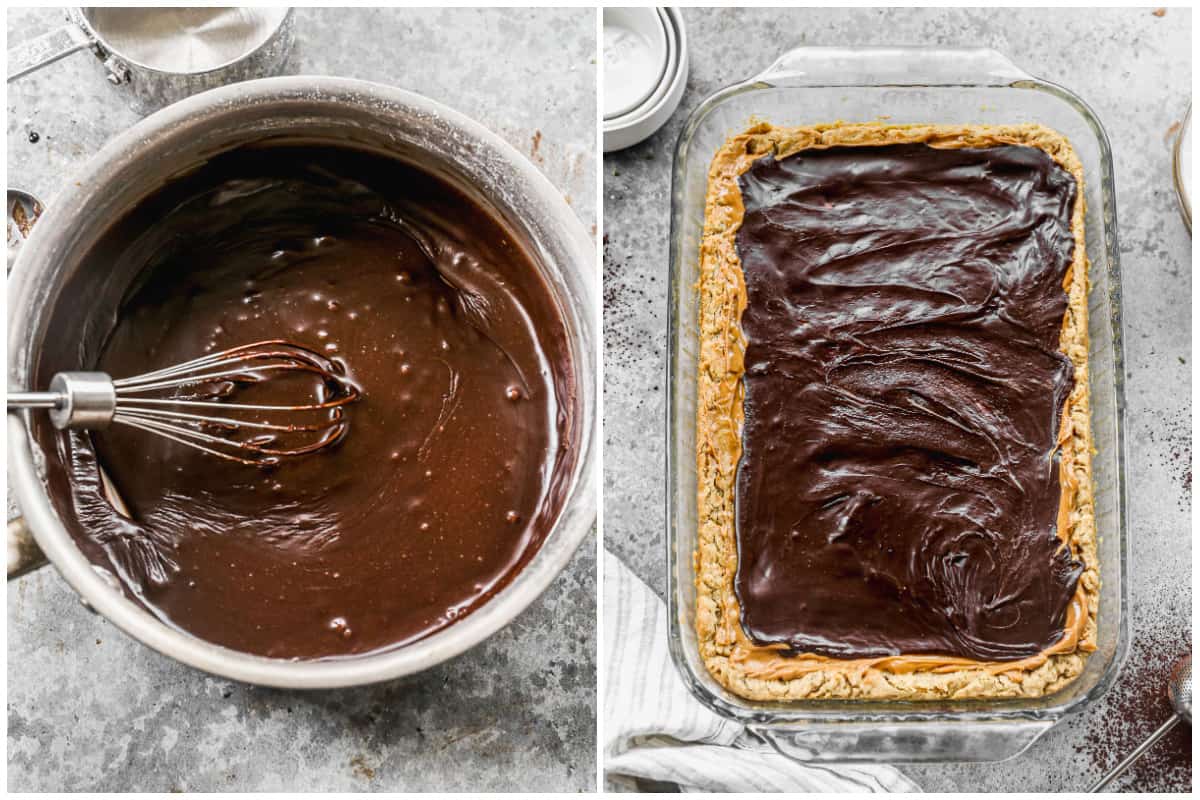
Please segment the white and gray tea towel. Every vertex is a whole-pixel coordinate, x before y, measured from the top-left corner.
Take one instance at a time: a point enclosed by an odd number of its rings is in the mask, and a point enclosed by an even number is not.
[[[666,606],[620,559],[605,551],[603,623],[605,776],[612,789],[632,788],[635,779],[672,782],[686,791],[740,792],[919,792],[919,787],[891,766],[805,765],[777,753],[772,747],[746,733],[742,726],[718,716],[692,697],[669,658]]]

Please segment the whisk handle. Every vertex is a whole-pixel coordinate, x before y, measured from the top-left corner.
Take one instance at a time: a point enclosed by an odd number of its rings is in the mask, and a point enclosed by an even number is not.
[[[63,395],[57,392],[9,392],[7,396],[7,409],[51,409],[59,407],[65,399]]]
[[[116,410],[116,392],[111,376],[100,372],[64,372],[53,375],[48,392],[16,392],[7,394],[7,408],[12,409],[49,409],[52,424],[59,429],[100,429],[106,427],[112,420]]]

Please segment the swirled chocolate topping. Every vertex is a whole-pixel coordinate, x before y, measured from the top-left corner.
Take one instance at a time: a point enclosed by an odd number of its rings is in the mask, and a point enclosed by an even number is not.
[[[1074,382],[1072,362],[1058,349],[1067,299],[1062,285],[1075,248],[1070,223],[1075,194],[1074,179],[1041,150],[1020,145],[961,150],[907,144],[807,150],[781,160],[762,158],[739,178],[746,213],[736,241],[747,284],[744,449],[737,480],[737,594],[747,635],[757,643],[840,658],[909,654],[943,654],[983,660],[1013,660],[1036,654],[1059,640],[1081,568],[1058,537],[1060,489],[1056,441],[1060,415]]]
[[[65,332],[42,371],[93,366],[116,376],[134,375],[249,342],[282,336],[339,362],[363,396],[345,410],[350,430],[335,448],[265,469],[223,461],[150,434],[122,427],[54,439],[67,474],[51,484],[75,538],[93,562],[116,575],[128,593],[168,623],[235,650],[283,658],[315,658],[357,654],[409,643],[463,618],[502,588],[531,559],[559,514],[575,455],[575,386],[563,318],[535,263],[500,221],[464,193],[428,173],[381,156],[333,147],[273,146],[228,153],[160,191],[115,226],[89,257],[68,308],[100,308],[79,331],[67,313],[51,329]],[[129,511],[125,517],[103,490],[101,466]],[[277,402],[265,385],[255,401]]]

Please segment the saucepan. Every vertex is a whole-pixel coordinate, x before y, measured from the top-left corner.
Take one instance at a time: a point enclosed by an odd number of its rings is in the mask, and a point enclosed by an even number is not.
[[[61,302],[64,286],[79,276],[90,250],[109,227],[153,191],[219,153],[265,139],[362,147],[412,163],[449,180],[500,217],[533,255],[560,308],[567,329],[576,382],[577,451],[562,512],[538,552],[508,586],[475,612],[423,640],[392,650],[345,658],[311,661],[271,659],[228,650],[166,625],[126,596],[110,576],[94,568],[75,543],[58,514],[45,482],[58,457],[32,426],[43,424],[26,412],[8,414],[9,484],[36,545],[89,606],[140,642],[183,663],[234,680],[285,688],[324,688],[366,684],[417,672],[458,654],[500,629],[536,598],[564,568],[593,524],[596,512],[597,390],[593,379],[599,332],[595,245],[560,193],[529,161],[494,133],[447,107],[416,94],[372,83],[327,77],[291,76],[244,82],[195,95],[155,113],[106,145],[50,204],[19,252],[10,276],[8,314],[8,386],[29,387],[45,343],[57,334],[47,326]],[[10,526],[10,572],[13,535],[23,528]],[[104,282],[110,276],[82,276]]]

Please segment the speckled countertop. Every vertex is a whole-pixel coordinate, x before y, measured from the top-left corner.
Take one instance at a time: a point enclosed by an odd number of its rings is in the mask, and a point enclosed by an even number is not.
[[[82,605],[53,569],[45,569],[8,585],[8,791],[337,791],[380,790],[587,791],[595,785],[595,544],[589,536],[562,577],[508,628],[466,654],[414,678],[353,690],[300,693],[256,688],[205,676],[136,644]],[[527,155],[561,188],[586,226],[595,231],[595,18],[592,10],[338,10],[304,9],[297,11],[297,43],[287,72],[362,78],[410,89],[439,100],[485,124]],[[9,86],[7,112],[9,184],[33,191],[47,202],[92,153],[138,118],[88,55],[78,54]],[[59,9],[8,10],[7,29],[10,46],[63,22]]]
[[[634,148],[604,157],[605,249],[605,542],[660,594],[665,590],[663,446],[670,168],[676,139],[688,115],[711,92],[757,73],[788,47],[806,44],[846,45],[895,44],[994,47],[1030,73],[1069,87],[1091,105],[1106,128],[1114,149],[1126,327],[1129,512],[1133,562],[1131,654],[1117,684],[1098,705],[1058,726],[1025,755],[1001,764],[904,767],[926,791],[1057,791],[1082,789],[1167,717],[1170,708],[1161,693],[1167,665],[1190,647],[1191,571],[1191,240],[1179,214],[1170,178],[1170,133],[1182,118],[1191,93],[1191,12],[1172,8],[1160,17],[1147,8],[1120,10],[809,9],[777,10],[686,9],[684,13],[690,45],[691,71],[683,103],[662,131]],[[1190,733],[1185,725],[1171,734],[1113,788],[1148,791],[1185,791],[1191,787]]]

